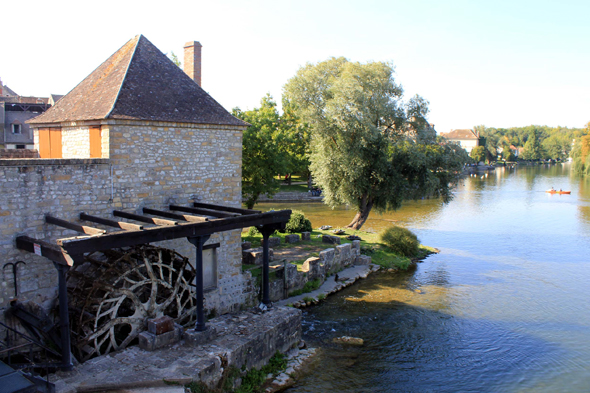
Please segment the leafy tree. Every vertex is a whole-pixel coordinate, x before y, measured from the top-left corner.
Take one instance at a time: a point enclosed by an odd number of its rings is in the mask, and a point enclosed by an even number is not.
[[[537,160],[543,158],[544,153],[543,152],[541,144],[539,140],[539,133],[534,129],[530,131],[529,136],[524,146],[524,150],[522,154],[522,158],[526,160]]]
[[[261,101],[261,107],[252,110],[243,112],[238,107],[233,110],[233,115],[251,124],[246,130],[243,135],[242,164],[242,194],[246,201],[246,205],[250,210],[256,203],[260,195],[273,196],[279,189],[279,183],[274,176],[284,168],[285,162],[279,145],[275,137],[279,121],[279,115],[276,104],[268,93]]]
[[[283,113],[280,118],[278,130],[280,137],[281,151],[283,152],[286,163],[285,169],[285,173],[297,173],[305,175],[311,181],[309,166],[310,127],[304,123],[296,113],[295,106],[292,102],[283,96],[282,105]],[[308,184],[310,188],[312,184]]]
[[[542,147],[546,154],[546,158],[565,160],[569,155],[571,148],[571,141],[566,135],[562,134],[553,134],[542,141]]]
[[[169,57],[172,62],[179,67],[182,68],[182,64],[181,62],[175,53],[171,51]]]
[[[505,161],[509,161],[511,162],[516,161],[516,158],[514,154],[510,148],[505,148],[502,154]]]
[[[588,129],[589,135],[582,136],[581,138],[577,139],[574,147],[572,152],[572,156],[574,165],[574,169],[576,173],[583,175],[590,175],[590,123],[588,123]]]
[[[483,146],[477,146],[472,149],[470,153],[470,157],[477,163],[484,161],[486,157],[486,148]]]
[[[372,208],[380,211],[399,208],[403,200],[431,195],[441,195],[446,202],[451,199],[451,184],[468,158],[456,145],[440,145],[435,143],[434,138],[422,138],[420,134],[428,112],[427,101],[417,95],[405,104],[402,99],[403,89],[394,81],[392,65],[381,62],[357,63],[340,57],[302,67],[287,83],[284,88],[285,95],[295,106],[297,115],[311,127],[311,171],[316,182],[323,190],[325,204],[332,206],[348,203],[358,211],[348,228],[360,229],[367,219]]]

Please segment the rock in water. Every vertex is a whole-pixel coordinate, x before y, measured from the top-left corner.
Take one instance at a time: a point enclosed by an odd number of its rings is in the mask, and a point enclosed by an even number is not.
[[[360,338],[358,338],[347,336],[341,336],[343,337],[338,337],[333,339],[333,342],[336,343],[346,345],[351,345],[360,346],[364,345],[364,340]]]

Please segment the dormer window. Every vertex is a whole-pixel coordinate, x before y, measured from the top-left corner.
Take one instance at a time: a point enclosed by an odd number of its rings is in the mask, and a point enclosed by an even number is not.
[[[21,134],[22,129],[21,124],[15,123],[14,123],[10,126],[12,126],[12,133],[15,134]]]

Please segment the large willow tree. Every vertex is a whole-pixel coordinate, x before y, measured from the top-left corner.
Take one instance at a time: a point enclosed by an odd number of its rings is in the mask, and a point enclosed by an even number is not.
[[[287,83],[284,88],[285,97],[291,102],[299,117],[311,127],[311,171],[315,181],[323,190],[325,203],[333,207],[345,203],[357,208],[357,213],[348,227],[359,230],[367,219],[372,209],[382,211],[399,208],[403,200],[431,196],[442,196],[444,201],[450,200],[452,183],[457,179],[457,173],[468,159],[465,153],[454,145],[437,144],[435,136],[425,119],[428,112],[428,102],[417,95],[407,102],[403,102],[403,89],[395,82],[392,65],[381,62],[370,62],[366,64],[351,62],[344,58],[332,58],[326,61],[302,67]]]

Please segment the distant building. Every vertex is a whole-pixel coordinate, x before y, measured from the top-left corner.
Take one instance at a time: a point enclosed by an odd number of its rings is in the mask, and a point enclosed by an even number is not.
[[[442,133],[439,135],[443,137],[450,141],[456,143],[469,153],[470,153],[473,148],[480,145],[480,138],[477,131],[469,129],[458,129],[449,131],[448,133]]]
[[[8,90],[6,86],[2,86],[2,92],[0,98],[0,149],[34,149],[34,137],[32,129],[26,122],[44,112],[51,106],[48,102],[48,98],[36,97],[23,97],[13,94],[13,90]]]

